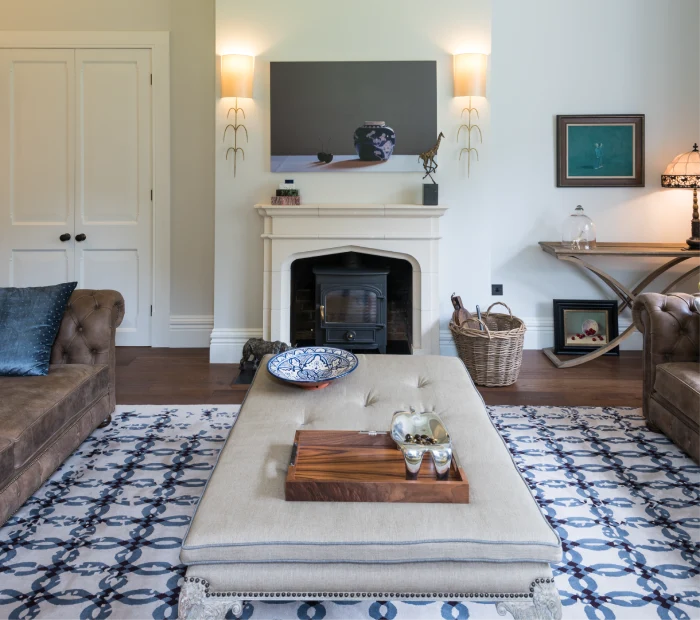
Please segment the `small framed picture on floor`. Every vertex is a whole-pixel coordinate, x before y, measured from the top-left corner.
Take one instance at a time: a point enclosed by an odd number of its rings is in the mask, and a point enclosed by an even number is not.
[[[582,355],[608,345],[612,340],[618,336],[618,302],[613,300],[553,300],[554,328],[554,353],[560,355]],[[619,355],[619,347],[615,347],[603,355]]]
[[[643,187],[645,183],[644,172],[644,115],[558,115],[557,120],[557,187]]]

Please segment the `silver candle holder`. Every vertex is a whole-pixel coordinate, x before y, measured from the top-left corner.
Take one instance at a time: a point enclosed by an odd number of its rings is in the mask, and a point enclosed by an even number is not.
[[[393,414],[390,433],[397,446],[403,453],[406,470],[406,479],[413,480],[417,479],[425,453],[430,453],[436,470],[438,480],[447,480],[452,460],[452,448],[450,436],[442,420],[433,412],[416,413],[412,408],[408,411],[398,411]]]

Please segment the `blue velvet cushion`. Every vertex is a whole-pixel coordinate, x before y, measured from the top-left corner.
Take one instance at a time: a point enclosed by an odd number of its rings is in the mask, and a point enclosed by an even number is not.
[[[0,288],[0,376],[39,376],[48,374],[50,356],[68,301],[78,282],[71,282],[52,286],[25,288]]]

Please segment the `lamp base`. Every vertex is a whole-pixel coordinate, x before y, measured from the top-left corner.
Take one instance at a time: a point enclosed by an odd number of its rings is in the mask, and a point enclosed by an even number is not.
[[[687,244],[687,249],[692,250],[700,250],[700,220],[694,217],[691,221],[691,237],[686,240]]]

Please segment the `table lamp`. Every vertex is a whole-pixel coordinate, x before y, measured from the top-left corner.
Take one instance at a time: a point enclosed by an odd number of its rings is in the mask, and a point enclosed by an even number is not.
[[[687,239],[687,250],[700,250],[700,222],[698,208],[697,190],[700,186],[700,153],[696,142],[692,151],[677,155],[666,169],[661,178],[663,187],[693,189],[693,214],[691,222],[691,237]]]

